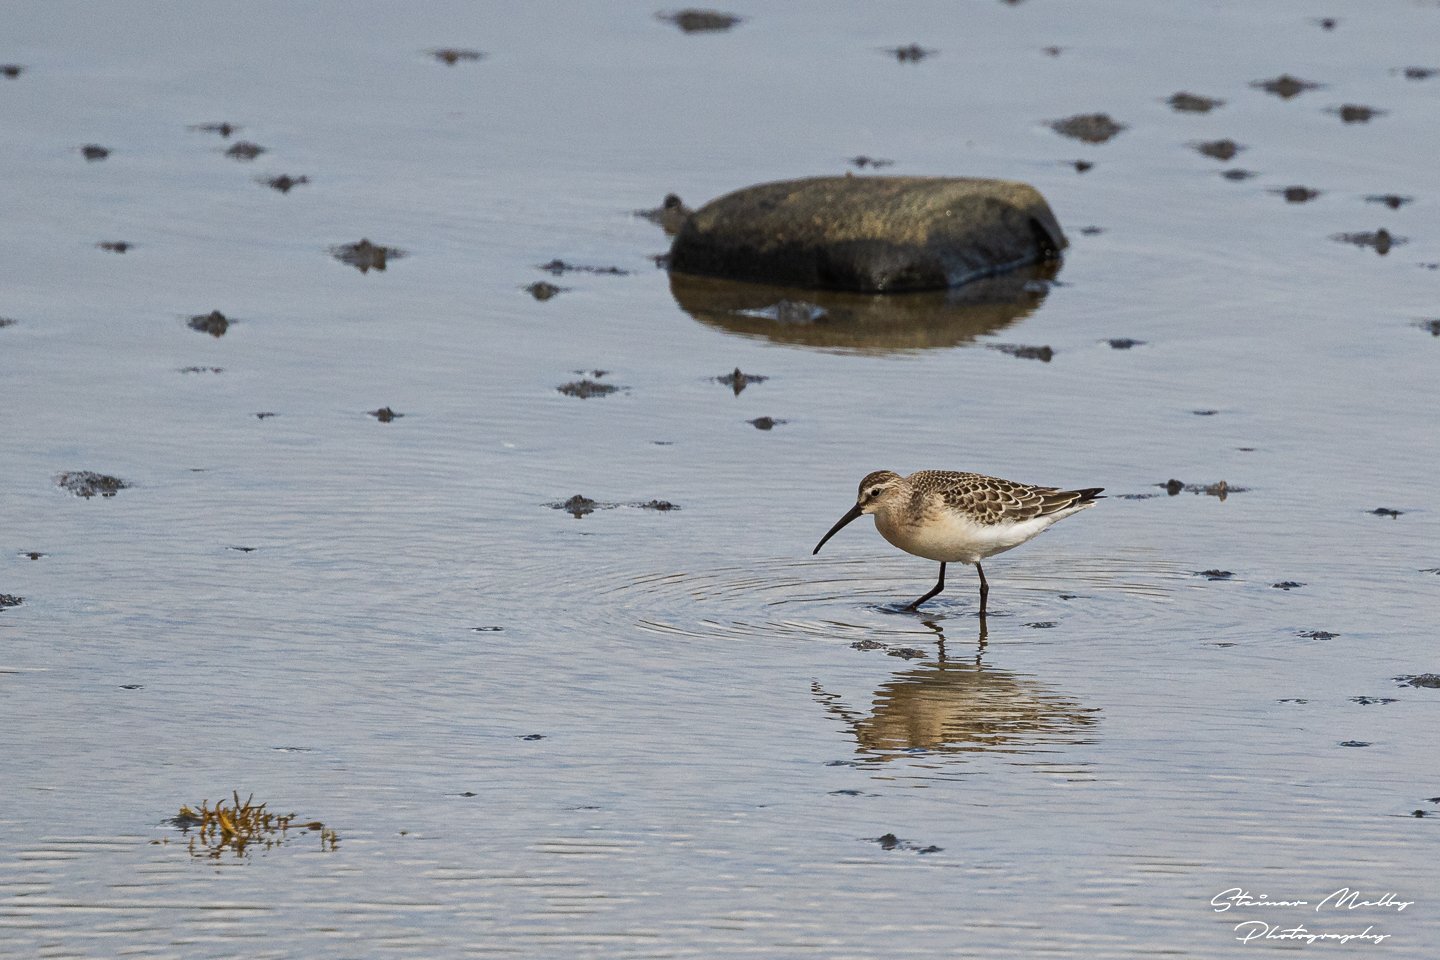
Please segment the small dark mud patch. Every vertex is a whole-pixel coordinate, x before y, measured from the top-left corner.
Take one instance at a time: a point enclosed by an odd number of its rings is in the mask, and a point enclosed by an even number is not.
[[[134,485],[117,477],[101,474],[91,471],[75,471],[58,474],[54,479],[58,487],[87,500],[97,495],[107,498],[114,497],[118,491]]]
[[[0,74],[9,79],[13,79],[18,78],[25,69],[25,66],[17,64],[4,64],[0,66]]]
[[[1223,502],[1229,494],[1247,492],[1249,488],[1231,486],[1224,480],[1211,484],[1186,484],[1181,481],[1173,479],[1154,485],[1166,490],[1167,494],[1173,497],[1183,491],[1217,497]]]
[[[1320,640],[1328,640],[1337,638],[1341,634],[1327,631],[1314,630],[1310,631],[1301,631],[1297,632],[1297,636],[1303,639]]]
[[[1403,69],[1403,74],[1407,80],[1412,80],[1416,81],[1425,80],[1440,73],[1440,69],[1433,68],[1413,67],[1408,67]]]
[[[103,160],[107,158],[111,151],[109,148],[94,144],[88,144],[79,149],[87,162],[94,162]]]
[[[310,183],[307,176],[292,177],[288,174],[275,177],[258,177],[256,181],[284,194],[288,193],[293,187]]]
[[[1326,113],[1338,116],[1345,124],[1368,123],[1371,119],[1386,115],[1388,111],[1361,105],[1348,104],[1338,107],[1326,108]]]
[[[367,411],[367,415],[375,417],[379,421],[383,423],[388,423],[406,415],[395,411],[387,406],[376,410]]]
[[[1176,112],[1205,113],[1222,106],[1227,102],[1223,100],[1184,92],[1177,92],[1166,101]]]
[[[1049,364],[1055,353],[1050,346],[1034,346],[1010,344],[989,344],[990,348],[1014,357],[1024,359],[1035,359]]]
[[[185,323],[191,329],[199,332],[206,333],[216,338],[222,337],[227,331],[229,326],[236,321],[228,318],[219,311],[215,310],[208,314],[191,316]]]
[[[926,657],[925,651],[916,648],[904,647],[887,648],[886,655],[900,658],[908,660]]]
[[[1330,236],[1331,240],[1350,244],[1360,247],[1372,247],[1381,256],[1386,255],[1391,249],[1408,243],[1408,237],[1391,235],[1385,228],[1372,232],[1337,233]]]
[[[607,275],[626,276],[630,272],[614,266],[602,267],[572,264],[559,259],[555,259],[536,268],[558,276],[568,272],[583,272],[600,275]]]
[[[576,520],[598,509],[608,508],[614,505],[603,505],[578,493],[564,502],[545,504],[555,509],[562,509],[573,514]]]
[[[133,244],[125,241],[102,241],[95,244],[97,248],[107,251],[123,254],[133,247]]]
[[[1422,318],[1414,321],[1414,326],[1429,333],[1435,337],[1440,337],[1440,319],[1426,319]],[[0,325],[4,325],[4,321],[0,319]]]
[[[1283,581],[1271,584],[1272,588],[1280,589],[1286,591],[1305,587],[1305,583],[1293,581]]]
[[[931,48],[924,48],[914,42],[908,45],[890,48],[883,48],[883,52],[895,57],[900,63],[917,63],[927,58],[938,54],[939,50]]]
[[[1398,702],[1400,701],[1396,698],[1375,697],[1363,696],[1357,696],[1350,698],[1350,702],[1362,705],[1381,705]]]
[[[1146,342],[1130,338],[1113,338],[1105,341],[1113,350],[1128,350],[1140,345],[1145,345]]]
[[[233,134],[238,132],[243,128],[238,125],[231,124],[227,122],[217,122],[192,125],[189,129],[197,132],[216,133],[222,137],[227,139]]]
[[[1408,203],[1413,202],[1413,197],[1394,194],[1387,194],[1373,195],[1374,194],[1365,196],[1365,202],[1383,204],[1393,210],[1397,210],[1401,207]]]
[[[899,838],[894,833],[888,833],[880,837],[874,838],[865,838],[866,842],[877,843],[884,851],[899,850],[914,852],[921,854],[939,852],[944,849],[934,845],[923,846],[916,842]]]
[[[523,288],[525,292],[529,293],[536,301],[544,302],[554,297],[560,293],[565,292],[571,288],[562,287],[543,281],[538,281]]]
[[[1270,188],[1270,193],[1283,196],[1287,203],[1305,203],[1320,196],[1322,191],[1298,185],[1293,186]]]
[[[1213,141],[1195,142],[1189,144],[1192,148],[1204,155],[1223,162],[1227,162],[1235,157],[1240,152],[1247,148],[1230,139],[1221,139]]]
[[[1101,144],[1108,141],[1126,129],[1127,125],[1117,122],[1106,113],[1093,113],[1073,116],[1049,122],[1049,127],[1055,132],[1067,137],[1089,144]]]
[[[865,155],[859,155],[852,157],[846,159],[848,163],[860,169],[872,168],[873,169],[880,169],[894,165],[895,161],[888,159],[870,157]]]
[[[0,611],[12,607],[17,606],[23,603],[24,598],[17,596],[8,594],[0,593]]]
[[[1087,236],[1095,236],[1103,234],[1105,232],[1105,228],[1097,226],[1087,226],[1080,229],[1080,234]]]
[[[1391,679],[1403,687],[1424,688],[1440,689],[1440,674],[1426,673],[1418,675],[1404,675],[1394,677]]]
[[[743,16],[710,10],[686,9],[676,12],[661,12],[654,14],[657,20],[674,25],[685,33],[718,32],[727,31],[745,20]]]
[[[1373,515],[1385,517],[1396,518],[1402,515],[1404,511],[1383,507],[1378,507],[1368,512]]]
[[[1204,577],[1210,581],[1224,581],[1233,579],[1235,575],[1233,572],[1226,570],[1212,569],[1194,573],[1195,575]]]
[[[732,373],[712,378],[715,382],[731,387],[735,396],[739,396],[748,385],[754,383],[761,383],[770,378],[764,375],[746,374],[736,367]]]
[[[1234,168],[1225,171],[1221,174],[1225,179],[1233,181],[1244,181],[1259,175],[1255,172],[1239,168]]]
[[[224,371],[224,368],[209,366],[190,366],[182,368],[177,371],[183,374],[202,373],[211,373],[218,374]]]
[[[225,155],[239,161],[246,162],[252,161],[262,154],[268,152],[268,148],[246,141],[238,141],[225,151]]]
[[[363,274],[372,269],[381,272],[385,271],[389,261],[401,259],[408,255],[406,251],[393,247],[389,247],[375,244],[363,237],[359,242],[333,246],[329,248],[330,254],[337,260],[355,267]]]
[[[775,426],[786,424],[788,421],[784,419],[778,419],[767,416],[763,416],[758,418],[746,421],[746,423],[752,425],[758,430],[767,431],[772,430]]]
[[[219,860],[226,852],[242,859],[255,849],[266,851],[280,847],[290,840],[316,832],[320,833],[320,850],[332,852],[338,848],[339,839],[334,830],[325,827],[321,821],[298,822],[295,814],[273,815],[266,812],[267,804],[253,805],[253,793],[243,804],[235,791],[233,805],[227,808],[222,799],[213,810],[208,807],[208,800],[203,802],[199,812],[184,804],[177,815],[163,823],[178,828],[187,836],[193,828],[197,834],[190,839],[189,850],[193,857]]]
[[[449,66],[453,66],[461,62],[478,62],[486,56],[483,52],[470,49],[446,48],[441,48],[427,51],[428,55]]]
[[[1283,74],[1273,79],[1253,81],[1250,86],[1288,100],[1306,91],[1319,88],[1320,84],[1300,79],[1288,74]]]
[[[659,207],[646,210],[633,211],[634,216],[642,218],[662,227],[668,237],[678,234],[685,221],[693,211],[685,205],[682,199],[677,194],[671,193],[666,195]]]
[[[1092,162],[1085,160],[1078,160],[1069,162],[1074,166],[1077,173],[1083,173],[1093,168],[1094,164]]]
[[[587,399],[598,396],[604,396],[618,391],[622,388],[614,385],[587,378],[561,385],[555,389],[565,395],[582,399]]]
[[[1338,745],[1344,747],[1367,747],[1372,745],[1372,742],[1350,740],[1352,741],[1344,741],[1339,743]]]

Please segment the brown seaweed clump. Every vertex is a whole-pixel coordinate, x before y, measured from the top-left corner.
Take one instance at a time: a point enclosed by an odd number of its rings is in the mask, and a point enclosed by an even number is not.
[[[219,860],[227,851],[241,858],[247,856],[251,847],[262,846],[267,851],[292,839],[289,830],[319,832],[322,850],[333,851],[338,848],[338,836],[334,830],[325,827],[320,820],[296,824],[296,815],[275,815],[265,812],[267,804],[253,805],[253,794],[242,803],[234,791],[232,806],[226,808],[225,801],[219,801],[214,809],[208,808],[208,801],[203,801],[199,812],[183,804],[178,814],[167,822],[188,835],[193,828],[197,834],[190,838],[189,850],[192,856]]]

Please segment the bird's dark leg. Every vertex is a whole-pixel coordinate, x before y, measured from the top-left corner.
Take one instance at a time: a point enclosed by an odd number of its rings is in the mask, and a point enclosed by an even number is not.
[[[986,614],[986,609],[988,594],[988,585],[981,564],[977,561],[975,565],[979,574],[980,586],[980,616],[983,620]]]
[[[945,562],[941,562],[939,577],[937,584],[932,590],[909,605],[904,609],[915,610],[920,605],[931,599],[938,594],[944,589],[944,579],[946,564]]]

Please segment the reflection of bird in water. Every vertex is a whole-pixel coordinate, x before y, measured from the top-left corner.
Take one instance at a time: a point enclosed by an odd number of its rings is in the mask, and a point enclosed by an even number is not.
[[[935,588],[906,607],[913,610],[942,591],[947,562],[975,564],[980,580],[980,616],[985,616],[988,586],[979,561],[1023,544],[1055,522],[1092,505],[1103,488],[1062,491],[1056,488],[1031,486],[976,474],[945,471],[919,471],[907,477],[884,470],[870,473],[861,482],[856,504],[816,545],[813,555],[840,529],[864,514],[874,514],[877,529],[888,542],[911,554],[940,562],[941,568]]]
[[[1099,711],[1051,692],[1045,685],[979,664],[943,660],[914,667],[878,687],[869,715],[853,711],[815,682],[811,692],[827,711],[847,723],[863,752],[893,753],[917,749],[941,752],[1029,752],[1050,745],[1088,743]]]

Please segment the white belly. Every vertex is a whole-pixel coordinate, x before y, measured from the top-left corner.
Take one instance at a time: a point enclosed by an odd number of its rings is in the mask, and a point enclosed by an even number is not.
[[[961,562],[972,564],[1020,545],[1036,536],[1068,511],[1015,523],[979,524],[962,514],[947,509],[928,516],[924,522],[916,524],[895,524],[883,511],[875,514],[876,528],[886,540],[908,553],[938,562]]]

